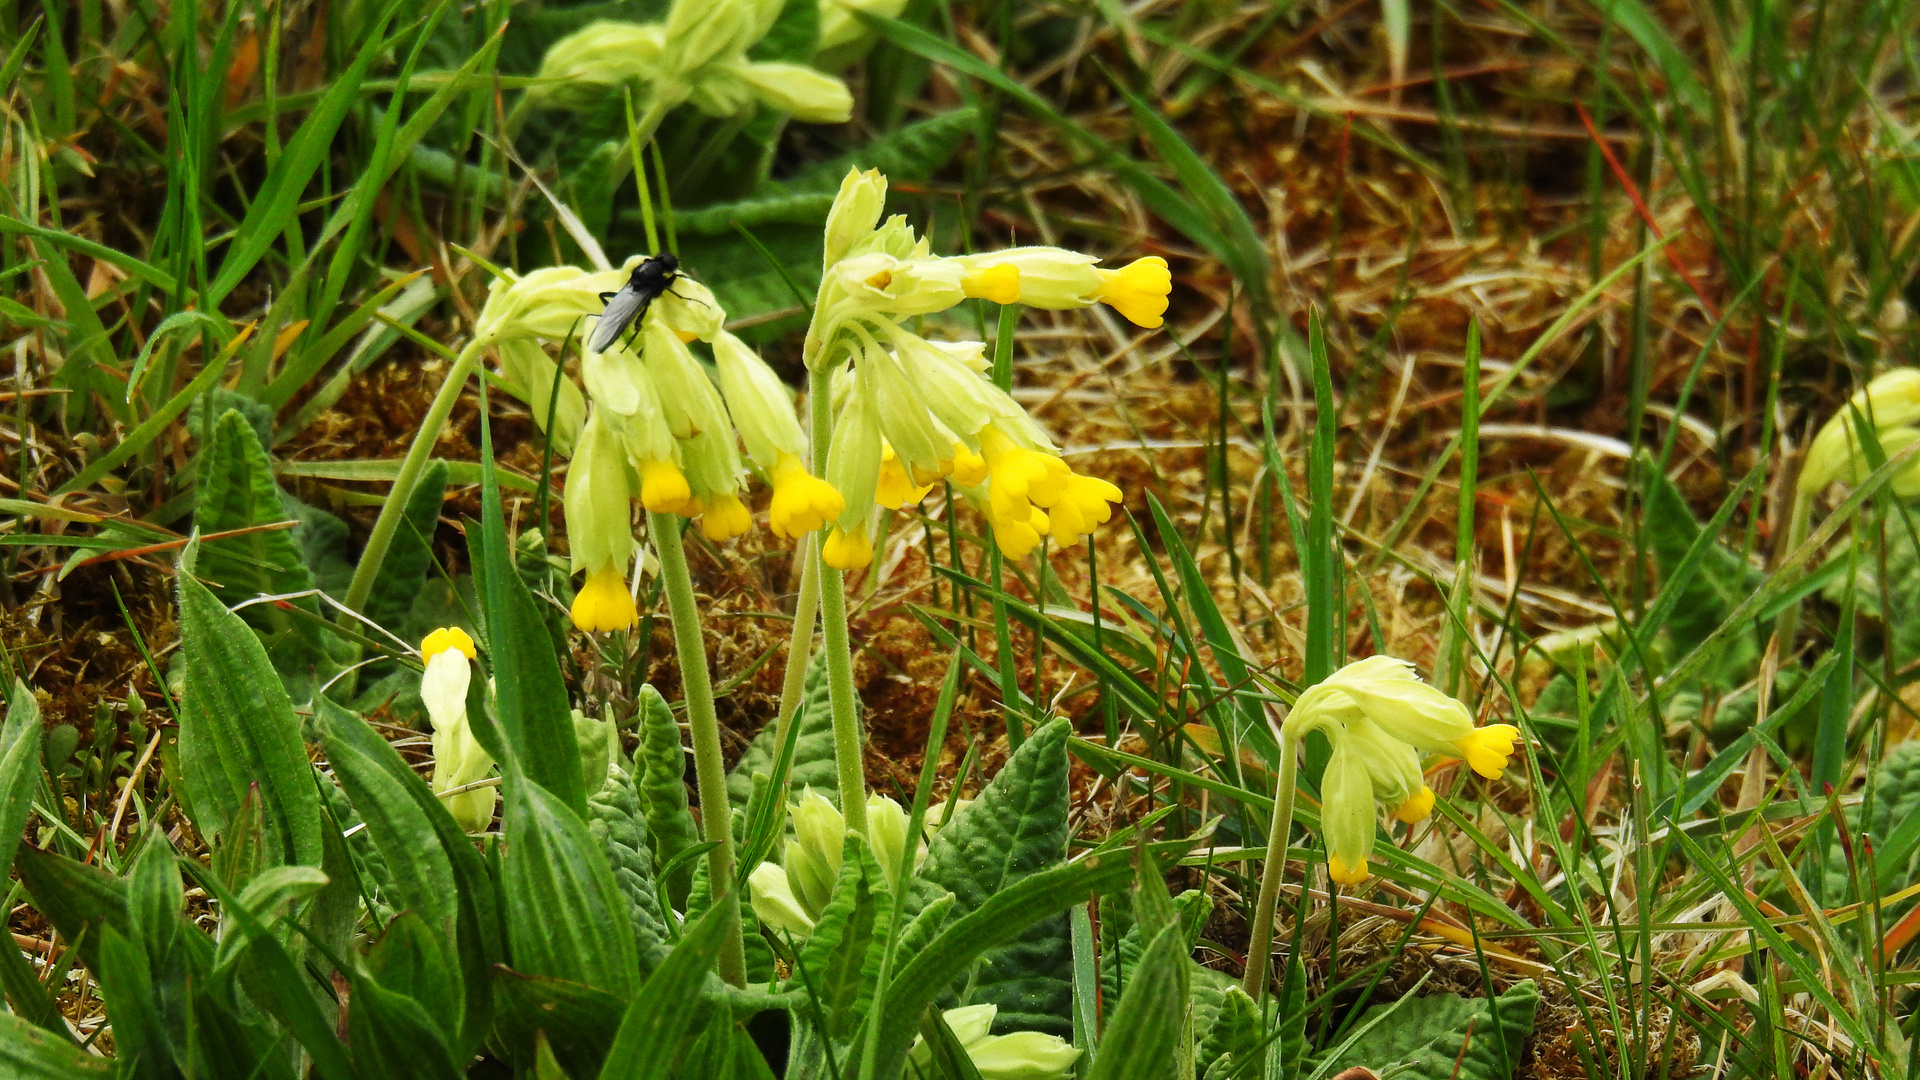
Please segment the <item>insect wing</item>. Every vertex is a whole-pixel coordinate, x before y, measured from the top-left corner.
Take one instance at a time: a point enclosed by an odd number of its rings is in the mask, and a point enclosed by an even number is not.
[[[607,304],[587,341],[587,349],[591,352],[603,352],[616,341],[622,332],[637,318],[643,314],[651,298],[630,285],[619,290]]]

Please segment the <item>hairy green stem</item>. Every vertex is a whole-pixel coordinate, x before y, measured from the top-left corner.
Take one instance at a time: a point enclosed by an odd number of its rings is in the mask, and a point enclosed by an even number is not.
[[[785,746],[790,725],[804,698],[806,674],[811,656],[814,632],[818,617],[820,594],[820,566],[813,548],[818,543],[816,534],[809,534],[798,539],[805,554],[779,709],[775,730],[775,746]],[[789,772],[782,776],[777,805],[784,807]]]
[[[339,621],[345,624],[353,621],[350,612],[359,612],[366,602],[413,492],[467,380],[479,365],[485,349],[471,340],[457,356],[418,430],[378,516],[350,583]]]
[[[1249,942],[1242,989],[1257,1002],[1267,990],[1274,921],[1280,884],[1285,872],[1288,835],[1292,825],[1297,769],[1298,741],[1286,734],[1283,726],[1280,768],[1275,790],[1274,809],[1251,936]]]
[[[648,525],[660,563],[662,586],[667,597],[695,761],[703,838],[714,845],[707,858],[714,903],[727,908],[725,936],[719,961],[719,973],[730,985],[745,987],[746,979],[738,889],[734,887],[734,847],[719,730],[699,615],[681,537],[682,519],[670,514],[648,512]]]
[[[864,837],[867,832],[863,740],[853,682],[843,572],[826,565],[823,555],[824,541],[815,540],[811,561],[817,566],[822,624],[823,649],[828,667],[830,699],[841,810],[848,828]],[[814,471],[818,475],[825,475],[833,424],[829,384],[824,372],[809,373],[809,402]]]

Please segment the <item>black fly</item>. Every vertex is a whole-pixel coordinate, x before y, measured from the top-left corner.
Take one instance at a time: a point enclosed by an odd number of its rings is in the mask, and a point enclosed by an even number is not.
[[[628,326],[638,326],[653,301],[668,290],[679,277],[679,264],[675,254],[659,253],[644,259],[634,268],[628,281],[619,291],[600,294],[600,299],[608,303],[587,341],[589,352],[602,352],[613,344]]]

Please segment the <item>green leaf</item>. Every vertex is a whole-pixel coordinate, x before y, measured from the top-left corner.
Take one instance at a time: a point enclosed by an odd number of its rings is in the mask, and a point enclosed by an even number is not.
[[[965,917],[1026,877],[1062,863],[1068,840],[1068,771],[1066,740],[1072,729],[1066,720],[1057,720],[1034,731],[975,800],[935,835],[920,878],[956,896],[956,913]],[[1034,922],[1021,937],[986,953],[980,970],[971,975],[973,989],[967,1004],[998,1005],[995,1031],[1033,1030],[1071,1037],[1071,945],[1064,909]],[[970,975],[953,968],[956,988],[966,985]]]
[[[1499,996],[1490,1009],[1488,999],[1436,994],[1372,1006],[1357,1022],[1363,1026],[1387,1010],[1389,1019],[1366,1029],[1335,1058],[1318,1066],[1327,1075],[1360,1064],[1383,1073],[1388,1065],[1404,1065],[1393,1074],[1419,1080],[1506,1080],[1519,1065],[1524,1041],[1531,1032],[1539,995],[1534,983],[1526,979]]]
[[[0,1079],[9,1080],[103,1080],[115,1076],[114,1062],[92,1055],[17,1016],[0,1013]]]
[[[693,924],[670,954],[651,975],[626,1009],[598,1080],[664,1080],[702,1003],[701,989],[717,962],[726,927],[724,908],[715,908]]]
[[[1269,1080],[1295,1080],[1301,1073],[1308,1049],[1305,1036],[1306,1004],[1306,975],[1303,964],[1297,952],[1291,952],[1287,963],[1281,991],[1276,1002],[1276,1023],[1280,1032],[1267,1047],[1265,1077]]]
[[[966,970],[985,953],[1018,940],[1030,928],[1089,898],[1124,887],[1133,875],[1132,867],[1115,853],[1092,854],[1074,863],[1027,875],[990,896],[976,908],[947,924],[923,949],[900,955],[909,957],[888,986],[874,1073],[878,1077],[896,1077],[918,1027],[920,1016],[953,981],[954,973]]]
[[[1893,747],[1873,768],[1871,813],[1863,824],[1861,803],[1845,806],[1848,828],[1856,837],[1864,831],[1874,839],[1872,878],[1862,865],[1862,885],[1875,881],[1882,896],[1892,895],[1920,880],[1920,742],[1908,741]],[[1824,861],[1826,895],[1837,904],[1854,897],[1845,849],[1837,836],[1825,834],[1828,849]]]
[[[490,1045],[503,1044],[513,1059],[523,1065],[535,1060],[537,1040],[544,1036],[554,1057],[573,1076],[593,1076],[601,1067],[622,1009],[622,1000],[607,991],[569,980],[521,974],[503,966],[495,970],[495,992],[499,999],[495,1030]]]
[[[129,932],[127,882],[99,868],[29,846],[21,846],[15,857],[14,867],[35,908],[64,939],[77,942],[82,960],[92,967],[97,961],[99,935],[103,926],[112,925],[124,934]]]
[[[251,786],[259,787],[272,863],[317,866],[321,860],[320,813],[298,720],[260,642],[237,615],[227,610],[195,576],[195,546],[190,544],[177,573],[185,679],[180,721],[180,756],[191,809],[202,816],[196,823],[203,833],[212,833],[234,817]]]
[[[386,864],[393,898],[451,944],[462,969],[467,1022],[456,1048],[469,1053],[486,1031],[492,965],[502,956],[498,892],[479,853],[426,782],[417,776],[388,742],[363,721],[324,701],[316,712],[316,725],[335,775],[351,799]]]
[[[526,974],[547,976],[581,983],[609,993],[621,1001],[629,1000],[637,980],[637,959],[627,904],[602,851],[582,820],[555,795],[526,777],[510,777],[506,787],[505,832],[508,852],[502,881],[506,912],[507,934],[515,969]]]
[[[363,975],[353,979],[348,1008],[354,1062],[359,1076],[392,1080],[454,1080],[463,1075],[446,1043],[438,1018],[417,1000],[387,988],[373,978]]]
[[[601,844],[618,885],[628,902],[629,919],[642,969],[651,970],[665,955],[673,934],[662,911],[652,861],[651,842],[632,775],[616,764],[609,766],[604,784],[588,800],[588,830]]]
[[[243,414],[229,409],[216,420],[200,458],[194,525],[203,535],[252,530],[201,542],[199,559],[194,569],[221,602],[230,607],[257,596],[302,593],[316,587],[293,529],[263,527],[291,521],[264,449]],[[244,607],[240,616],[278,649],[290,637],[300,637],[315,651],[323,651],[312,620],[300,620],[273,602]],[[312,596],[300,596],[283,601],[318,616],[320,607]]]
[[[1216,1063],[1225,1061],[1228,1070],[1258,1058],[1264,1043],[1264,1026],[1258,1004],[1239,987],[1233,986],[1225,992],[1220,1007],[1202,1040],[1196,1054],[1196,1067],[1201,1076],[1209,1075]]]
[[[767,34],[748,49],[748,56],[755,61],[782,61],[806,63],[816,50],[819,40],[820,6],[817,0],[786,0]]]
[[[8,696],[4,725],[0,727],[0,866],[10,866],[31,812],[31,801],[40,771],[43,732],[39,709],[30,687],[23,681],[15,678]]]
[[[1149,943],[1105,1029],[1089,1080],[1123,1080],[1133,1076],[1172,1076],[1188,1002],[1189,957],[1183,929],[1176,923],[1164,926]]]
[[[445,947],[445,937],[412,912],[406,910],[389,922],[379,940],[368,950],[364,974],[386,990],[416,1002],[430,1019],[431,1029],[444,1045],[458,1036],[464,1006],[462,985],[453,975],[453,958]]]
[[[679,727],[666,700],[648,684],[640,690],[639,726],[641,739],[637,764],[639,797],[654,846],[655,866],[666,867],[684,850],[700,842],[698,827],[689,809],[685,777],[687,762]],[[675,908],[684,906],[691,888],[692,868],[685,865],[662,876],[664,895]]]
[[[805,677],[803,697],[792,722],[798,726],[789,776],[789,787],[796,792],[809,788],[839,805],[837,769],[834,754],[832,722],[826,663],[822,653],[816,653],[809,663]],[[770,723],[756,736],[728,774],[727,783],[730,805],[738,811],[747,812],[755,773],[772,774],[780,751],[776,738],[776,725]]]
[[[825,1024],[824,1036],[837,1043],[850,1038],[870,1006],[893,904],[879,867],[864,839],[849,831],[844,840],[842,869],[831,897],[800,953],[794,985],[803,985],[813,1004],[801,1015]]]
[[[500,733],[504,743],[503,776],[519,771],[565,806],[576,824],[584,817],[586,801],[567,692],[553,643],[539,608],[515,566],[507,534],[494,461],[490,424],[482,423],[481,549],[475,556]],[[541,972],[567,977],[565,972]]]
[[[676,213],[676,227],[683,236],[733,237],[735,223],[753,229],[772,223],[815,227],[824,223],[842,180],[849,170],[877,168],[894,182],[927,178],[950,160],[963,141],[978,127],[977,112],[963,107],[913,123],[836,158],[807,167],[788,179],[763,183],[747,198]],[[821,241],[816,229],[812,237],[813,263],[817,265]],[[700,258],[700,269],[718,281],[724,280]]]
[[[178,1074],[179,1068],[163,1021],[156,1007],[156,996],[144,949],[109,925],[103,928],[96,975],[108,1006],[116,1056],[127,1067],[123,1075],[140,1080],[166,1080]]]

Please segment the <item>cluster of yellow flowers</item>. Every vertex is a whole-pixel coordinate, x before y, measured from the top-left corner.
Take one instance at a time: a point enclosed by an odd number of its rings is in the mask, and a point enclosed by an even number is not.
[[[1337,883],[1351,885],[1365,881],[1376,831],[1376,802],[1385,803],[1399,820],[1415,824],[1431,814],[1436,796],[1425,782],[1420,755],[1431,753],[1464,760],[1479,775],[1491,779],[1501,776],[1520,736],[1517,728],[1503,723],[1476,727],[1464,704],[1420,680],[1406,660],[1376,655],[1350,664],[1299,695],[1285,725],[1290,744],[1317,730],[1328,736],[1333,751],[1322,780],[1322,837],[1328,849],[1330,878]]]
[[[836,416],[826,474],[846,503],[822,550],[826,563],[842,570],[864,565],[873,557],[870,526],[875,506],[897,508],[918,501],[938,479],[948,478],[987,515],[997,546],[1012,558],[1024,557],[1047,535],[1060,545],[1075,544],[1108,518],[1121,493],[1111,482],[1074,473],[1047,436],[1012,398],[989,379],[983,342],[932,342],[904,326],[905,320],[947,310],[970,296],[1054,310],[1106,303],[1143,328],[1161,326],[1171,283],[1165,260],[1153,256],[1113,270],[1099,268],[1095,257],[1056,248],[1026,247],[970,256],[942,257],[899,216],[880,222],[887,183],[877,170],[847,175],[828,219],[823,277],[804,352],[810,370],[834,380]]]
[[[635,550],[630,505],[637,499],[647,510],[698,519],[703,533],[718,542],[747,532],[753,519],[741,496],[745,470],[737,445],[770,478],[774,491],[769,523],[778,536],[792,537],[817,529],[843,509],[839,494],[805,469],[806,439],[794,412],[791,393],[752,348],[724,329],[724,312],[708,289],[683,275],[650,305],[637,333],[638,350],[624,339],[583,357],[581,372],[592,406],[571,441],[572,457],[564,494],[573,569],[589,575],[572,608],[575,624],[588,631],[629,628],[638,616],[624,580]],[[600,314],[603,294],[621,289],[639,258],[620,269],[592,273],[566,265],[496,279],[476,326],[476,343],[509,352],[518,344],[552,368],[537,343],[581,336],[583,319]],[[709,343],[719,379],[711,378],[688,346],[695,339]]]

